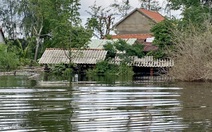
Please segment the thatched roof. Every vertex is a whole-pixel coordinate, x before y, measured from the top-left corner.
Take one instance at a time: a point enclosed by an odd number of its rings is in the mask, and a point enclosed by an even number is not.
[[[96,64],[97,62],[105,59],[107,52],[108,51],[102,50],[93,49],[79,50],[73,49],[69,51],[69,50],[58,49],[48,48],[50,49],[46,49],[39,61],[39,64],[61,64],[59,63],[69,64],[70,60],[75,64]],[[69,55],[70,54],[72,55]]]

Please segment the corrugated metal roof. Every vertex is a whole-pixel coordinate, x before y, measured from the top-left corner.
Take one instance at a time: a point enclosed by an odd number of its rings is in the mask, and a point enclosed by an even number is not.
[[[174,61],[171,59],[154,59],[153,56],[146,56],[142,58],[135,57],[131,57],[131,59],[132,59],[130,63],[127,64],[131,66],[144,67],[173,67],[174,65]],[[121,59],[117,56],[116,55],[115,59],[112,60],[111,63],[116,64],[121,64],[119,63],[123,60]]]
[[[109,40],[105,39],[93,39],[89,42],[88,47],[90,49],[103,49],[103,46],[108,43],[112,43],[118,41],[118,39]],[[130,38],[126,39],[122,39],[124,40],[129,44],[131,45],[134,44],[137,39],[135,38]]]
[[[70,53],[71,53],[71,61],[75,64],[96,64],[97,62],[105,59],[107,52],[108,51],[102,50],[96,50],[92,49],[82,50],[76,50],[72,49]],[[62,63],[67,64],[70,62],[69,59],[69,52],[68,50],[56,49],[46,49],[39,61],[39,64],[58,64]]]

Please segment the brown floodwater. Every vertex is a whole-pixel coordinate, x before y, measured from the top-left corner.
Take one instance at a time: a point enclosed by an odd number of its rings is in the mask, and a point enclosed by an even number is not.
[[[148,83],[142,84],[133,84],[125,86],[117,85],[94,84],[86,85],[74,85],[67,87],[58,86],[44,87],[36,85],[36,81],[32,81],[28,80],[24,77],[0,77],[0,132],[29,132],[34,131],[59,132],[57,131],[66,132],[161,132],[165,131],[182,132],[180,131],[191,132],[198,131],[207,132],[212,131],[212,83],[189,83],[155,84]]]

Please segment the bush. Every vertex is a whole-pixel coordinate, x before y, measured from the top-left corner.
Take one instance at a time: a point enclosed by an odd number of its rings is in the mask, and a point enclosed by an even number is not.
[[[124,82],[127,81],[132,80],[132,78],[134,74],[132,67],[127,66],[125,63],[122,63],[119,65],[110,64],[108,61],[103,61],[98,63],[97,63],[95,68],[93,69],[89,69],[86,73],[89,79],[89,80],[104,81],[115,83],[113,82],[118,81]]]
[[[8,71],[14,69],[16,69],[18,67],[19,63],[19,61],[17,57],[14,53],[10,52],[7,51],[7,46],[2,44],[0,44],[0,69],[6,70]]]
[[[171,57],[174,59],[175,63],[174,67],[170,70],[169,74],[175,78],[179,80],[186,81],[201,81],[212,80],[212,59],[211,61],[212,55],[212,26],[208,21],[201,26],[201,28],[193,27],[195,26],[191,25],[185,30],[183,32],[178,30],[174,32],[175,38],[173,41],[175,46],[175,50],[172,52],[170,52]]]
[[[123,82],[126,81],[132,80],[133,78],[134,73],[132,67],[130,67],[123,63],[124,64],[120,64],[118,68],[119,73],[118,71],[119,80]]]

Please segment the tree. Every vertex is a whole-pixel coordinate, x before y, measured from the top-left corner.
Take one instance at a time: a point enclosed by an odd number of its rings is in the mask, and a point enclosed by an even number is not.
[[[22,6],[26,8],[21,8],[24,10],[20,10],[20,14],[22,14],[23,18],[23,27],[25,28],[25,32],[32,37],[35,37],[36,43],[36,47],[35,51],[34,60],[38,59],[37,58],[39,47],[44,36],[51,36],[52,38],[51,34],[57,32],[56,29],[57,31],[60,27],[60,31],[62,28],[64,32],[62,34],[64,37],[62,43],[63,41],[67,42],[68,41],[64,39],[69,39],[69,44],[70,42],[70,37],[68,38],[64,36],[68,36],[63,34],[67,33],[71,33],[65,31],[75,25],[79,25],[80,20],[78,11],[79,7],[79,0],[70,0],[60,1],[52,0],[54,1],[48,0],[38,0],[40,1],[35,0],[32,0],[28,1],[23,1]]]
[[[20,0],[0,0],[0,20],[2,24],[2,26],[4,30],[4,32],[8,32],[7,33],[8,38],[13,39],[17,37],[17,34],[19,34],[19,31],[17,29],[19,22],[20,24],[20,19],[17,14],[17,12]]]
[[[126,16],[131,8],[132,8],[130,4],[129,5],[129,0],[122,0],[122,2],[118,2],[117,0],[114,0],[114,3],[110,5],[110,6],[116,10],[117,10],[118,14],[122,15],[120,16],[122,17]]]
[[[210,19],[212,20],[211,16],[212,12],[211,7],[212,7],[212,3],[211,0],[186,0],[182,1],[176,0],[168,0],[168,6],[172,9],[177,10],[181,9],[182,11],[183,18],[181,24],[184,28],[185,27],[191,23],[195,24],[196,26],[200,26],[203,21]]]
[[[110,35],[115,18],[114,15],[116,15],[116,13],[112,12],[111,9],[107,8],[104,8],[101,6],[96,5],[96,1],[93,5],[89,7],[91,11],[87,11],[87,12],[91,17],[87,19],[87,23],[86,24],[87,28],[93,31],[93,35],[98,38],[102,39],[106,37],[104,36]]]
[[[12,52],[8,52],[7,47],[6,45],[0,44],[0,69],[7,70],[7,71],[13,69],[17,68],[17,67],[19,63],[18,59],[14,53]]]
[[[210,22],[209,21],[205,21],[200,27],[197,27],[192,24],[188,25],[186,29],[187,30],[178,30],[173,31],[174,37],[173,36],[174,49],[171,53],[170,51],[170,56],[174,59],[175,63],[175,65],[171,70],[169,74],[179,80],[186,81],[207,81],[207,80],[211,81],[212,79],[212,60],[211,62],[212,54],[212,43],[211,45],[212,37],[212,27]],[[205,27],[204,29],[201,27]]]
[[[139,44],[130,45],[124,40],[120,40],[116,41],[112,43],[106,43],[108,44],[104,45],[104,49],[108,51],[107,59],[108,58],[115,58],[115,56],[121,57],[119,58],[123,59],[124,64],[125,63],[130,62],[132,58],[130,57],[135,56],[136,56],[140,58],[144,56],[143,47],[143,45]]]
[[[211,7],[212,3],[211,0],[168,0],[169,4],[172,8],[173,9],[177,10],[178,9],[183,8],[181,7],[185,8],[194,7],[192,6],[196,7],[194,6],[198,7],[196,6],[202,6]]]
[[[1,0],[5,2],[6,7],[11,7],[11,9],[9,10],[6,8],[2,8],[0,16],[6,19],[1,20],[7,24],[3,24],[4,28],[8,29],[6,34],[10,34],[10,29],[20,31],[22,35],[20,35],[26,39],[24,40],[31,40],[28,42],[36,44],[33,49],[34,51],[34,60],[37,60],[39,54],[41,50],[41,47],[49,47],[47,46],[58,47],[67,46],[76,48],[77,47],[82,46],[89,40],[91,36],[89,31],[80,26],[81,22],[79,15],[80,15],[78,11],[80,5],[79,0],[60,0],[62,1],[54,0],[9,0],[11,1]],[[16,16],[20,20],[17,26],[13,24],[18,22],[12,21],[7,22],[3,20],[11,18],[16,18]],[[11,11],[11,15],[5,16],[9,11]],[[14,27],[8,26],[9,24]]]
[[[139,0],[141,3],[141,8],[145,8],[145,9],[154,11],[158,11],[162,8],[159,6],[159,2],[155,0]]]
[[[173,41],[172,43],[173,35],[172,31],[178,28],[178,20],[172,19],[165,19],[165,20],[159,23],[158,23],[151,28],[151,32],[152,32],[155,38],[153,42],[153,44],[157,46],[158,48],[159,49],[155,51],[151,51],[148,55],[152,55],[156,58],[160,58],[167,57],[167,50],[169,50],[173,48]]]

